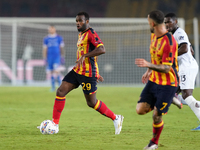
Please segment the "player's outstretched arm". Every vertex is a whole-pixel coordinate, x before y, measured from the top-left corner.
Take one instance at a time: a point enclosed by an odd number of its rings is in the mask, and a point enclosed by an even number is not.
[[[136,58],[138,59],[135,59],[135,64],[139,67],[146,67],[152,70],[159,72],[168,73],[170,70],[171,66],[167,65],[160,64],[158,65],[153,64],[149,62],[144,59],[140,58]]]

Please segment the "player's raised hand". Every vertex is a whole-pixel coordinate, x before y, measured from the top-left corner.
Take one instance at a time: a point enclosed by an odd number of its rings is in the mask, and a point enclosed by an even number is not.
[[[135,64],[139,67],[148,67],[148,65],[149,61],[148,63],[145,59],[140,58],[136,58],[135,60]]]
[[[79,67],[79,65],[83,65],[83,61],[85,60],[85,56],[82,55],[79,59],[79,60],[76,61],[76,63]]]
[[[97,79],[98,84],[100,82],[98,81],[103,82],[104,81],[103,77],[99,75],[99,76]]]

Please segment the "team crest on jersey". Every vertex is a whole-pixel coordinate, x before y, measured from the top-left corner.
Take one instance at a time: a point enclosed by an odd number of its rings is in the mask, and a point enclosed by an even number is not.
[[[159,50],[161,46],[160,42],[157,47],[158,51]]]
[[[78,40],[78,43],[81,43],[84,37],[85,36],[80,36]]]
[[[184,40],[184,36],[179,36],[179,40]]]

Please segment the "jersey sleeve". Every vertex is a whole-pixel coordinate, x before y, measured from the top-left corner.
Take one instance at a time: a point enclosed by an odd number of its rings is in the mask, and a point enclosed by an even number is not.
[[[96,48],[100,46],[105,45],[103,43],[96,32],[93,30],[92,29],[90,33],[89,31],[89,42],[95,46]]]
[[[173,66],[172,65],[173,62],[172,61],[174,57],[173,55],[175,50],[177,49],[173,49],[176,47],[174,47],[172,42],[169,42],[170,40],[167,41],[167,40],[163,43],[165,44],[164,47],[163,51],[162,64],[167,65]]]
[[[47,48],[47,43],[48,45],[47,41],[48,43],[47,38],[44,38],[43,41],[43,48]]]
[[[184,30],[179,30],[181,31],[177,31],[176,35],[175,33],[175,38],[178,44],[179,45],[185,43],[190,43],[187,35]]]

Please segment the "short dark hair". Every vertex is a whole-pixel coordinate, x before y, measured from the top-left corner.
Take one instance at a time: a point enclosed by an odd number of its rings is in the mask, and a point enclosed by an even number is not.
[[[84,15],[86,20],[89,20],[89,14],[85,12],[79,12],[77,15],[77,16],[82,15]]]
[[[175,13],[169,13],[165,15],[165,17],[169,17],[173,19],[173,20],[177,20],[177,17]]]
[[[151,11],[149,14],[149,18],[150,18],[156,22],[158,24],[162,24],[164,21],[164,13],[162,11],[158,10],[153,10],[155,11]]]

